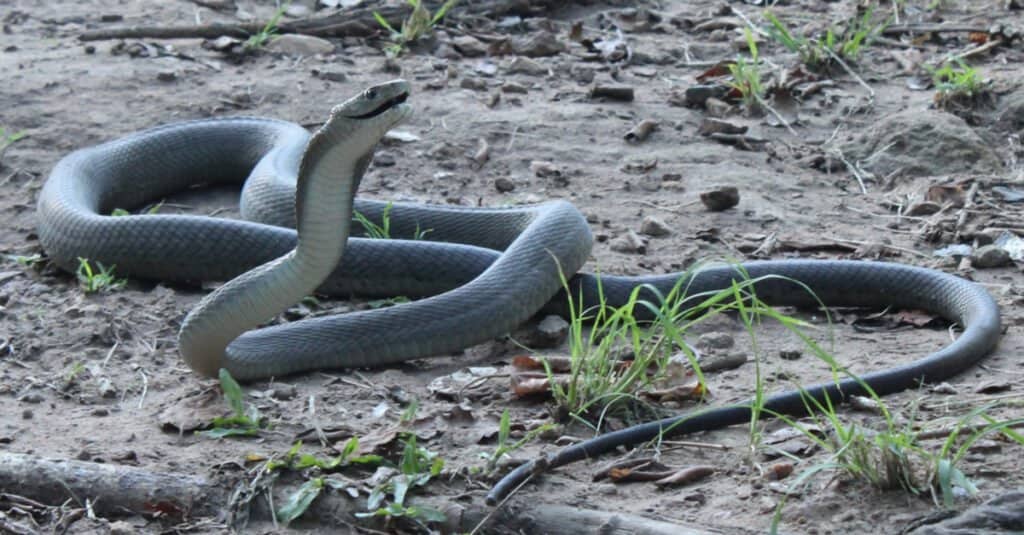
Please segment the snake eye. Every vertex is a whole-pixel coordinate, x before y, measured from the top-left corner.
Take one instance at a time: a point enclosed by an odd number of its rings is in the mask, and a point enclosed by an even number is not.
[[[366,98],[372,100],[376,99],[377,94],[375,89],[368,89],[365,94]]]

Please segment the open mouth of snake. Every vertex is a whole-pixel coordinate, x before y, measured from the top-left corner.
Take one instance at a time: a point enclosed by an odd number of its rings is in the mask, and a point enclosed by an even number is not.
[[[404,92],[385,101],[377,107],[366,113],[354,116],[350,116],[350,118],[357,119],[368,119],[377,116],[398,105],[405,102],[409,96],[408,92]]]

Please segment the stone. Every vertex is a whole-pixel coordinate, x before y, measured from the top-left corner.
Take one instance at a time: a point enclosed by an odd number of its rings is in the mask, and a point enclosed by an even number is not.
[[[649,215],[644,217],[641,223],[640,232],[643,234],[654,237],[661,237],[666,236],[672,233],[671,228],[662,220],[654,216]]]
[[[917,108],[887,116],[855,139],[842,144],[841,151],[851,161],[865,161],[864,168],[878,176],[946,176],[959,173],[974,173],[997,174],[1003,170],[1003,164],[988,142],[981,138],[962,118],[946,112],[921,110]]]
[[[1003,267],[1013,263],[1008,251],[999,246],[990,244],[977,248],[971,255],[971,266],[980,269]]]
[[[630,230],[610,241],[610,248],[614,251],[622,253],[637,254],[646,254],[646,242],[635,232]]]
[[[739,197],[738,188],[731,186],[720,187],[720,188],[701,193],[700,196],[701,201],[709,211],[723,211],[737,205],[739,201]]]
[[[525,74],[533,76],[544,76],[548,74],[548,69],[538,62],[532,59],[524,57],[516,57],[511,61],[506,69],[508,73],[515,74]]]
[[[325,39],[313,36],[297,34],[284,34],[275,38],[266,46],[267,50],[290,55],[307,56],[332,53],[335,49],[335,45],[332,42]]]
[[[503,177],[498,177],[500,178],[495,179],[494,184],[497,191],[504,193],[510,192],[514,190],[515,186],[514,182],[507,178]]]

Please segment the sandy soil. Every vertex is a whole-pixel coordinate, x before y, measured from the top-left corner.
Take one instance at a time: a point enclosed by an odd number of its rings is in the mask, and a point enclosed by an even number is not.
[[[741,18],[729,12],[730,6],[767,28],[758,8],[745,4],[674,1],[632,12],[608,5],[571,6],[510,25],[486,19],[465,20],[393,62],[414,87],[415,116],[399,129],[416,140],[386,143],[364,180],[361,195],[386,199],[486,207],[566,198],[586,214],[597,239],[590,267],[627,274],[674,272],[704,258],[876,258],[948,270],[984,283],[1002,305],[1007,332],[995,354],[936,393],[927,388],[885,399],[897,419],[934,430],[996,400],[987,413],[997,419],[1021,418],[1020,272],[1015,262],[988,270],[932,254],[949,243],[977,244],[997,228],[1011,228],[1021,210],[997,190],[1020,183],[1020,65],[1024,51],[1016,40],[967,59],[990,84],[992,98],[957,110],[963,120],[934,107],[935,88],[916,88],[922,72],[914,67],[978,46],[964,31],[924,35],[893,34],[866,49],[850,74],[837,67],[821,90],[777,109],[794,124],[789,132],[772,113],[750,116],[739,107],[683,107],[684,93],[709,66],[744,51]],[[0,128],[27,135],[7,148],[0,163],[0,395],[0,450],[108,463],[243,481],[251,478],[252,458],[282,455],[300,435],[309,438],[304,451],[325,456],[350,436],[370,437],[394,426],[412,399],[418,402],[415,429],[421,444],[444,458],[447,472],[415,494],[479,509],[492,478],[473,471],[494,448],[498,416],[508,407],[516,429],[550,420],[549,401],[515,398],[500,372],[460,403],[427,388],[435,380],[474,366],[501,372],[522,349],[504,338],[452,355],[382,369],[315,373],[246,385],[246,396],[274,425],[255,439],[210,439],[187,430],[227,411],[213,381],[197,378],[178,358],[174,340],[182,318],[205,290],[131,280],[121,289],[86,295],[74,277],[47,265],[36,234],[35,196],[55,163],[68,152],[162,123],[234,115],[271,116],[314,127],[334,104],[375,82],[391,78],[380,38],[333,38],[334,52],[305,56],[267,49],[240,60],[202,46],[203,39],[78,41],[85,29],[141,24],[168,25],[265,20],[274,13],[271,3],[240,0],[236,10],[218,11],[182,0],[148,2],[0,0],[3,31],[0,35]],[[795,475],[776,483],[764,478],[773,465],[766,444],[751,453],[749,429],[741,427],[687,438],[728,448],[665,447],[660,460],[668,466],[711,465],[716,473],[691,485],[661,490],[649,483],[591,483],[592,474],[615,455],[559,469],[526,485],[504,507],[527,515],[537,503],[642,515],[718,533],[763,532],[794,477],[829,459],[822,449],[796,456]],[[894,533],[940,510],[930,496],[878,490],[827,472],[787,499],[781,525],[791,533]],[[950,334],[940,321],[917,329],[889,314],[868,331],[850,324],[865,314],[841,314],[830,350],[857,372],[913,359],[946,344]],[[223,525],[213,518],[87,518],[73,515],[82,503],[37,509],[5,500],[3,522],[46,530],[95,531],[221,531]],[[764,359],[769,391],[829,376],[806,350],[793,362],[779,356],[800,343],[777,326],[759,330],[756,353],[739,323],[725,317],[704,330],[735,337],[737,350]],[[978,497],[958,500],[958,510],[1022,484],[1020,445],[994,436],[959,465],[979,487]],[[1024,26],[1022,11],[991,2],[909,2],[898,23]],[[531,59],[547,73],[516,72],[516,55],[476,56],[468,38],[534,37],[550,29],[565,50]],[[793,1],[774,9],[795,31],[816,32],[852,17],[857,1]],[[229,216],[238,212],[234,192],[194,192],[166,201],[161,211]],[[754,365],[709,376],[711,404],[745,399],[752,392]],[[970,211],[954,205],[901,218],[893,206],[914,206],[938,185],[960,197],[976,182]],[[749,128],[746,147],[713,140],[697,132],[704,120],[723,111],[722,120]],[[555,433],[515,451],[503,468],[558,447],[555,437],[585,437],[593,432],[567,422]],[[614,41],[616,24],[630,55],[604,57],[569,38],[570,26],[578,21],[586,39]],[[643,236],[644,252],[618,250],[624,235],[640,231],[645,216],[656,216],[672,231],[666,237]],[[775,42],[761,42],[765,77],[792,70],[799,60]],[[711,212],[698,201],[702,192],[733,185],[741,194],[738,207]],[[632,87],[636,97],[629,103],[590,98],[594,85]],[[645,118],[660,126],[641,144],[624,142],[623,134]],[[877,429],[884,423],[875,413],[843,410],[844,420]],[[899,133],[903,123],[937,125],[935,134],[918,141]],[[285,316],[287,320],[348,305],[325,299]],[[834,155],[838,149],[861,165],[863,185]],[[299,525],[355,525],[353,517],[300,520]],[[491,149],[483,166],[473,159],[483,139]],[[871,149],[869,142],[894,134],[901,142]],[[278,489],[295,488],[304,475],[283,476]],[[785,426],[770,421],[760,427],[767,436]],[[256,523],[248,530],[277,531],[272,524]],[[882,120],[909,111],[907,122]],[[347,477],[361,481],[369,474],[352,470]],[[922,442],[937,451],[942,438]]]

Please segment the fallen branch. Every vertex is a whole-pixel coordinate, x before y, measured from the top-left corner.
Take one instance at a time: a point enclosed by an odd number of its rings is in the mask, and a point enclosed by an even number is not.
[[[375,11],[385,18],[393,27],[398,28],[408,14],[408,8],[401,4],[392,6],[381,6],[377,9],[365,7],[339,11],[323,17],[308,18],[276,24],[277,34],[292,33],[324,37],[367,36],[380,33],[383,29],[374,16]],[[135,26],[86,30],[78,38],[83,41],[115,39],[133,39],[152,38],[157,39],[212,38],[223,36],[246,37],[260,32],[267,26],[268,21],[244,23],[215,23],[181,26]],[[455,16],[483,16],[496,17],[512,15],[532,15],[552,5],[554,0],[483,0],[460,5]],[[424,2],[428,10],[434,11],[443,3],[437,0]]]
[[[178,519],[189,518],[227,518],[231,497],[229,485],[189,474],[153,472],[142,468],[84,461],[44,459],[24,454],[0,453],[0,491],[16,493],[22,498],[53,506],[60,506],[69,499],[101,516],[156,515]],[[541,504],[497,511],[480,505],[456,505],[442,497],[416,499],[415,504],[445,511],[450,531],[467,532],[481,525],[499,526],[509,532],[573,534],[583,531],[609,533],[639,533],[655,535],[711,535],[705,531],[682,525],[625,513],[595,511],[572,507]],[[365,500],[351,498],[340,492],[325,492],[311,505],[304,518],[319,518],[325,525],[335,527],[356,521],[354,514],[365,510]],[[273,517],[265,499],[249,501],[248,521],[271,521]],[[284,503],[286,493],[293,490],[279,484],[274,486],[274,503]],[[17,526],[11,525],[6,527],[18,533]]]

